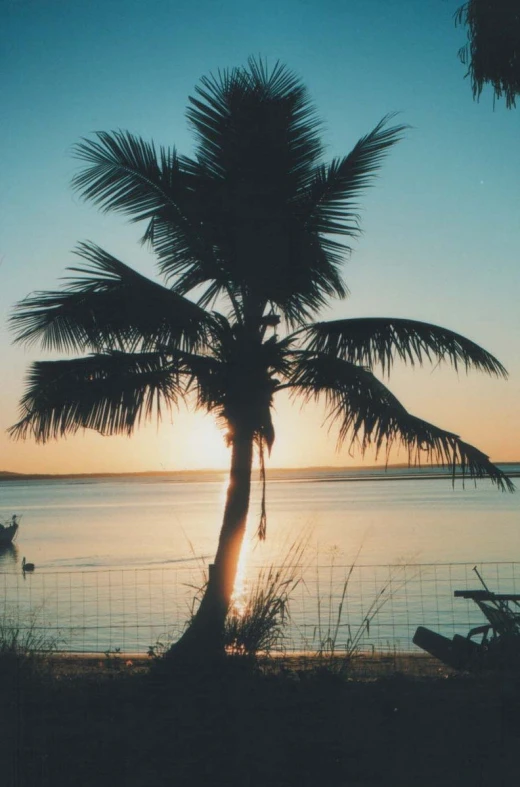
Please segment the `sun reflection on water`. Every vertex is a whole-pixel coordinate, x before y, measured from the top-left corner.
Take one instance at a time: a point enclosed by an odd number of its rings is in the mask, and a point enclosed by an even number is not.
[[[238,564],[233,593],[231,599],[231,611],[239,617],[243,616],[246,610],[247,604],[247,589],[248,584],[246,580],[246,573],[251,544],[250,540],[245,538],[242,546]]]

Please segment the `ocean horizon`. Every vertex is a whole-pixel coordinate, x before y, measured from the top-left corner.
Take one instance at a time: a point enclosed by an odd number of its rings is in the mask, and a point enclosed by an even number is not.
[[[386,465],[377,464],[371,465],[339,466],[313,466],[282,468],[266,468],[266,480],[302,480],[308,478],[314,480],[361,480],[366,477],[375,480],[385,480],[452,477],[454,472],[442,464],[411,465],[407,463],[394,463]],[[170,478],[181,482],[198,481],[223,481],[229,474],[229,469],[202,468],[200,469],[128,471],[116,472],[61,473],[25,473],[6,470],[0,470],[0,482],[11,481],[92,479],[115,478],[143,479],[148,478]],[[512,478],[520,477],[520,461],[494,463]],[[463,476],[460,468],[456,468],[454,475],[458,478]]]

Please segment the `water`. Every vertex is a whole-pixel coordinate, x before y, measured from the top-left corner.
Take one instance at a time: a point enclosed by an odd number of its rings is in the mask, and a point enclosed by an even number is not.
[[[348,595],[350,630],[345,608],[338,633],[344,644],[380,592],[385,603],[366,635],[374,642],[409,642],[415,623],[435,623],[457,631],[469,621],[483,622],[466,601],[453,602],[453,588],[479,586],[471,566],[482,563],[494,590],[518,592],[520,569],[513,564],[520,561],[520,494],[499,493],[488,481],[452,487],[449,479],[413,477],[411,472],[395,469],[381,479],[368,471],[286,472],[268,483],[268,540],[260,546],[254,538],[260,505],[260,487],[255,485],[248,528],[250,536],[245,558],[245,578],[256,576],[257,566],[280,562],[289,544],[303,532],[308,539],[304,582],[297,588],[290,638],[295,647],[313,646],[335,627],[337,610],[348,568],[358,553],[356,568],[351,576]],[[70,649],[97,650],[120,646],[125,650],[142,650],[166,630],[181,631],[195,589],[203,581],[202,570],[215,551],[226,487],[224,474],[210,474],[202,480],[175,480],[170,476],[3,481],[0,485],[0,517],[21,516],[21,527],[15,547],[0,552],[0,596],[6,612],[37,610],[42,624],[60,632]],[[20,565],[23,555],[37,566],[35,574],[22,576]],[[520,464],[507,470],[520,472]]]

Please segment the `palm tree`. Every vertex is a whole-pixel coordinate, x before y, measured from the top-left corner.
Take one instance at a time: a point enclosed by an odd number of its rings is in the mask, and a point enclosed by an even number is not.
[[[248,68],[238,68],[202,80],[186,114],[196,137],[196,157],[183,157],[125,132],[99,133],[94,140],[80,142],[75,151],[87,166],[74,178],[74,187],[105,210],[117,210],[147,224],[144,240],[152,246],[168,286],[151,281],[92,243],[81,244],[77,252],[83,261],[62,291],[37,293],[18,304],[13,318],[19,342],[41,341],[44,348],[87,356],[33,363],[21,405],[21,418],[10,432],[19,439],[31,435],[40,443],[88,428],[106,434],[132,434],[136,426],[187,398],[221,420],[231,449],[230,478],[217,551],[206,591],[194,621],[180,642],[207,651],[220,646],[224,620],[229,606],[249,508],[253,454],[258,450],[263,470],[265,450],[270,451],[275,436],[270,412],[275,394],[286,389],[306,399],[323,398],[343,443],[347,438],[363,452],[369,446],[388,449],[399,441],[408,447],[412,459],[427,458],[462,467],[471,477],[489,476],[500,488],[512,488],[509,479],[482,453],[450,433],[411,415],[374,374],[375,366],[389,374],[395,358],[413,364],[436,360],[501,376],[506,372],[494,357],[469,340],[444,328],[405,319],[346,319],[329,322],[313,321],[329,298],[348,295],[340,273],[344,255],[350,251],[343,239],[359,235],[357,198],[370,185],[387,151],[401,138],[404,126],[389,127],[386,117],[344,157],[322,164],[319,124],[304,87],[282,64],[270,69],[251,59]],[[265,538],[266,517],[263,503],[258,533]]]
[[[485,84],[490,84],[493,88],[495,99],[505,96],[507,108],[516,107],[516,98],[520,93],[520,8],[518,0],[470,0],[459,7],[455,14],[455,24],[467,27],[467,42],[459,51],[459,57],[462,63],[468,66],[467,74],[470,78],[474,98],[479,99]]]

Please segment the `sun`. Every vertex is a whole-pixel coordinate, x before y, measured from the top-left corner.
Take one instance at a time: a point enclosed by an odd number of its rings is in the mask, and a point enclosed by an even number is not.
[[[199,469],[228,470],[230,463],[230,449],[226,444],[224,431],[219,428],[212,416],[199,413],[194,413],[189,417],[185,432],[182,436],[182,462],[185,467],[192,469]]]

